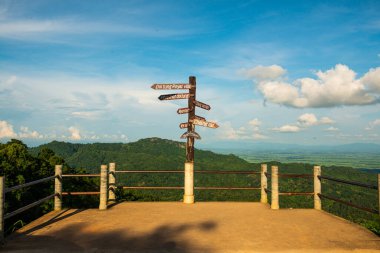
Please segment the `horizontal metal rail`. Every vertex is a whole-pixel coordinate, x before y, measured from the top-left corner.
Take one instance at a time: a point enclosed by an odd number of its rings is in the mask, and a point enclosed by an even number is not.
[[[351,185],[373,189],[377,190],[379,186],[371,185],[359,182],[351,181],[340,179],[330,177],[326,176],[319,176],[319,179],[324,179],[341,183]]]
[[[206,170],[197,170],[193,171],[196,173],[209,174],[260,174],[260,172],[254,171],[222,171]]]
[[[101,193],[99,192],[62,192],[62,195],[69,195],[67,196],[74,195],[98,195]]]
[[[364,207],[354,204],[350,202],[344,201],[333,197],[327,196],[323,194],[318,194],[319,197],[327,199],[341,203],[352,207],[366,211],[374,214],[378,214],[379,212],[378,210]]]
[[[56,196],[56,194],[51,194],[53,195],[48,196],[37,201],[20,208],[10,213],[4,215],[4,219],[7,219],[12,217],[22,212],[27,210],[44,202]]]
[[[15,186],[8,188],[7,188],[3,191],[6,193],[16,190],[26,187],[30,186],[44,182],[54,179],[57,176],[52,176],[48,177],[41,179],[30,182],[23,184]]]
[[[148,189],[165,190],[169,190],[184,189],[184,187],[180,186],[149,186],[120,186],[117,188],[128,189]]]
[[[194,187],[195,190],[259,190],[262,188],[258,187]]]
[[[264,171],[265,176],[268,176],[266,177],[271,176],[271,173],[265,172]]]
[[[298,196],[306,195],[314,195],[314,192],[279,192],[279,195],[281,195],[293,196],[300,195]]]
[[[279,173],[278,176],[281,177],[296,178],[311,178],[314,176],[310,174],[287,174]]]
[[[117,170],[119,171],[115,171],[115,173],[184,173],[184,171],[182,170]]]
[[[194,173],[213,174],[260,174],[260,172],[252,171],[225,171],[205,170],[195,170]],[[117,170],[119,171],[115,171],[115,173],[184,173],[184,171],[182,170]]]
[[[100,177],[100,174],[63,174],[62,177]]]
[[[269,189],[267,188],[263,189],[267,192],[271,192],[269,193],[273,192]]]

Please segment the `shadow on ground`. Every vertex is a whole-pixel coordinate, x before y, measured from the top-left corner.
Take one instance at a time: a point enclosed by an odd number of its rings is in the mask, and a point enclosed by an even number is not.
[[[139,234],[129,229],[117,230],[112,230],[109,232],[102,232],[100,227],[97,231],[92,230],[85,224],[73,224],[65,227],[54,233],[50,236],[26,235],[27,232],[34,231],[39,228],[29,230],[16,238],[5,245],[4,252],[10,252],[14,251],[21,252],[112,252],[178,252],[186,253],[197,252],[203,252],[207,253],[211,250],[194,244],[183,235],[193,229],[197,232],[210,232],[216,228],[216,222],[211,222],[193,223],[189,223],[178,225],[163,225],[143,234]]]

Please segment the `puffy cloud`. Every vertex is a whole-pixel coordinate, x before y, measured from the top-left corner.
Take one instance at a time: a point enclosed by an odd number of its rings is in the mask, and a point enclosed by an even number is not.
[[[335,127],[332,126],[324,130],[327,131],[331,132],[335,132],[339,131],[339,129]]]
[[[298,119],[298,121],[299,125],[304,126],[309,126],[316,125],[318,123],[318,119],[317,118],[314,114],[308,113],[301,115]]]
[[[376,119],[373,121],[369,122],[368,126],[364,129],[366,130],[371,130],[378,126],[380,126],[380,119]]]
[[[249,69],[242,69],[241,68],[240,73],[249,78],[262,79],[276,79],[281,76],[283,76],[286,72],[286,70],[282,68],[282,67],[278,65],[264,66],[259,65],[259,66],[254,67]]]
[[[79,129],[76,128],[72,126],[70,127],[68,128],[70,129],[68,129],[71,135],[70,138],[73,140],[79,140],[83,137],[81,137]]]
[[[309,127],[319,125],[329,124],[333,124],[334,122],[333,120],[327,117],[323,117],[320,119],[317,118],[317,116],[311,113],[306,113],[299,116],[296,124],[287,124],[280,127],[272,128],[272,131],[284,133],[294,133],[299,132],[308,128]]]
[[[256,127],[258,127],[263,123],[261,121],[256,118],[254,119],[250,121],[249,120],[249,125]]]
[[[0,138],[13,138],[17,136],[13,129],[13,126],[6,121],[0,121]]]
[[[43,138],[43,135],[40,134],[36,131],[32,131],[28,129],[30,128],[23,126],[19,129],[21,129],[21,131],[18,135],[19,138]]]
[[[273,131],[284,133],[294,133],[298,132],[302,130],[299,126],[293,125],[283,125],[283,126],[276,128],[272,128]]]
[[[326,71],[316,71],[316,79],[310,78],[301,78],[291,83],[284,82],[281,76],[275,74],[267,75],[252,74],[250,75],[257,83],[258,90],[264,95],[265,99],[271,102],[288,106],[301,108],[308,107],[330,107],[346,105],[364,105],[380,103],[380,68],[372,69],[359,79],[356,78],[356,73],[345,65],[338,64],[333,68]],[[281,73],[285,74],[285,71],[278,71],[277,74]]]
[[[23,139],[25,138],[30,139],[43,138],[43,135],[40,134],[36,131],[29,130],[29,128],[24,126],[20,127],[20,132],[15,132],[12,125],[6,121],[0,121],[0,138],[19,138]]]
[[[369,89],[375,92],[380,93],[380,67],[374,69],[370,69],[361,79],[362,83],[366,85]]]
[[[314,114],[310,113],[306,113],[298,117],[297,123],[299,126],[306,127],[317,125],[326,124],[333,124],[334,122],[333,120],[328,117],[322,117],[322,118],[318,120],[318,119]]]
[[[218,135],[219,140],[220,139],[233,140],[256,140],[267,139],[268,137],[264,135],[261,131],[259,126],[263,123],[262,122],[256,118],[255,118],[243,126],[240,127],[236,129],[232,126],[231,122],[224,122],[221,126]]]

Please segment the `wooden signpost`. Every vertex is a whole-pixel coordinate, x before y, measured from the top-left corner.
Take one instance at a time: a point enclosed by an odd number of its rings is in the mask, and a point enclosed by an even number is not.
[[[167,94],[157,97],[161,100],[188,99],[188,106],[185,108],[179,108],[177,111],[178,114],[188,114],[188,121],[179,125],[181,129],[187,128],[187,132],[183,133],[181,137],[187,139],[186,151],[185,174],[185,184],[184,203],[194,203],[194,181],[193,177],[194,165],[194,139],[201,139],[200,135],[195,132],[195,125],[197,125],[212,128],[217,128],[219,125],[213,122],[209,122],[203,117],[195,115],[195,106],[206,110],[210,110],[212,108],[206,104],[196,100],[196,77],[190,75],[189,79],[189,83],[167,84],[153,84],[150,88],[157,90],[165,90],[184,89],[188,89],[189,93]]]

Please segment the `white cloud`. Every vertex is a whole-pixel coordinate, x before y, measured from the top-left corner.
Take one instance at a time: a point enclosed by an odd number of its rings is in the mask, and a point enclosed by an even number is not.
[[[332,124],[336,122],[328,117],[322,117],[319,121],[320,124]]]
[[[6,121],[0,121],[0,138],[13,138],[17,136],[13,129],[13,126]]]
[[[316,125],[320,125],[324,124],[326,125],[335,123],[334,122],[334,121],[328,117],[323,117],[320,119],[317,118],[314,114],[310,113],[306,113],[298,117],[297,124],[302,127],[307,127]]]
[[[369,122],[367,128],[366,126],[365,130],[371,130],[378,126],[380,126],[380,119],[376,119],[373,121]]]
[[[254,119],[250,121],[249,120],[249,125],[256,127],[258,127],[263,123],[261,121],[256,118]]]
[[[70,127],[68,128],[70,129],[68,129],[71,135],[70,138],[73,140],[79,140],[83,137],[81,137],[79,129],[76,128],[72,126]]]
[[[339,129],[335,127],[332,126],[324,130],[327,131],[331,132],[335,132],[339,131]]]
[[[257,140],[266,139],[269,137],[262,133],[259,126],[263,123],[262,122],[256,118],[247,123],[247,124],[238,128],[234,128],[231,123],[232,122],[224,122],[220,124],[221,126],[219,130],[218,131],[218,138],[220,139],[233,140]]]
[[[380,67],[374,69],[370,69],[361,79],[361,82],[372,91],[379,93],[380,93]]]
[[[300,132],[302,130],[299,126],[293,125],[283,125],[283,126],[276,128],[272,128],[272,130],[276,132],[287,133],[293,133]]]
[[[18,133],[13,130],[13,125],[12,125],[6,121],[0,121],[0,138],[15,138],[28,139],[32,139],[43,138],[44,136],[36,131],[31,130],[30,131],[28,127],[22,126],[20,128],[20,132],[18,132]]]
[[[241,69],[239,72],[245,76],[249,78],[262,79],[267,79],[265,80],[272,79],[276,79],[282,76],[286,73],[286,70],[281,67],[282,66],[277,65],[265,66],[260,65],[249,69]]]
[[[45,137],[43,135],[38,133],[37,131],[32,131],[28,129],[30,128],[23,126],[19,129],[21,130],[19,134],[18,132],[18,137],[21,138],[33,138],[33,139],[37,138],[41,138]]]
[[[356,73],[345,65],[338,64],[333,68],[326,71],[316,71],[317,78],[302,78],[298,79],[292,83],[288,83],[281,80],[281,76],[277,76],[277,80],[273,80],[276,75],[274,74],[264,79],[265,75],[260,76],[250,75],[256,80],[258,90],[264,95],[265,99],[271,102],[288,106],[301,108],[308,107],[330,107],[346,105],[364,105],[380,103],[380,68],[372,69],[360,79],[356,79]]]
[[[318,123],[318,119],[317,118],[314,114],[308,113],[301,115],[298,119],[298,121],[299,125],[304,126],[309,126],[316,125]]]

